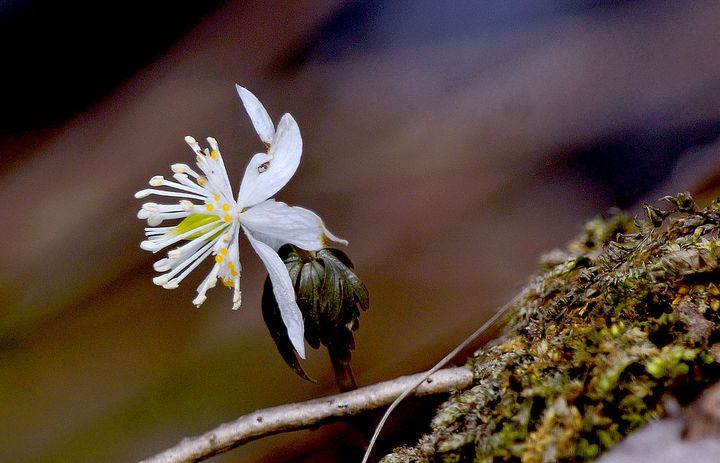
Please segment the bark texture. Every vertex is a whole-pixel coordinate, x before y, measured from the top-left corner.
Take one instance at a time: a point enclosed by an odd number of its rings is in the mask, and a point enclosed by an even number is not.
[[[645,206],[645,219],[640,221],[619,213],[589,221],[581,234],[563,250],[552,251],[541,259],[542,270],[525,289],[509,314],[505,337],[478,352],[467,362],[474,373],[474,386],[453,396],[437,410],[429,432],[416,445],[399,448],[383,459],[384,463],[429,461],[448,462],[520,461],[526,463],[593,460],[653,419],[666,415],[666,398],[673,396],[681,403],[688,403],[720,376],[720,266],[720,203],[716,201],[700,210],[689,194],[665,198],[669,206],[666,210]]]

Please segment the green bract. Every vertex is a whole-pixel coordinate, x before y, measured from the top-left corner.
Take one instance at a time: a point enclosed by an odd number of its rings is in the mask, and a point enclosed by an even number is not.
[[[279,254],[283,259],[297,294],[297,303],[303,315],[306,342],[315,349],[324,344],[328,349],[338,384],[343,391],[355,388],[355,383],[350,366],[351,353],[354,348],[354,340],[352,332],[358,328],[360,311],[369,308],[369,301],[367,289],[352,270],[353,266],[348,257],[342,251],[332,248],[324,248],[313,252],[307,251],[292,245],[285,245],[279,249]],[[272,295],[272,283],[270,279],[266,279],[262,303],[264,319],[283,358],[302,378],[309,379],[301,367],[281,322],[279,311]]]

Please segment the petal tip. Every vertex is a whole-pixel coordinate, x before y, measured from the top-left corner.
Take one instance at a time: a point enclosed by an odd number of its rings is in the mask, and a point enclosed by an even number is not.
[[[295,345],[294,343],[294,347],[298,355],[301,359],[305,359],[306,357],[304,345],[305,344],[301,342],[299,345]]]
[[[271,144],[275,133],[275,127],[266,109],[256,96],[248,90],[240,85],[236,84],[236,90],[251,121],[258,135],[263,142],[267,144]]]

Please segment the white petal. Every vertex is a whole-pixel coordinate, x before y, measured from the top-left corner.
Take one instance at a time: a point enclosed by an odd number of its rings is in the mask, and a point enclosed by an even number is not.
[[[271,197],[281,189],[287,183],[297,170],[302,152],[302,140],[298,125],[290,114],[285,114],[282,118],[268,153],[257,153],[251,160],[247,167],[238,195],[238,206],[243,207],[249,207],[259,203]]]
[[[282,319],[286,327],[290,341],[301,358],[305,358],[304,343],[304,328],[302,314],[296,302],[294,288],[287,269],[284,263],[279,256],[272,248],[253,237],[249,231],[245,229],[247,237],[252,246],[265,265],[273,286],[273,292],[279,308]]]
[[[251,231],[254,238],[266,244],[270,247],[277,252],[281,246],[287,243],[287,241],[280,240],[270,236],[257,231]]]
[[[228,198],[232,198],[232,192],[233,190],[229,180],[228,176],[217,141],[213,137],[208,137],[207,140],[211,148],[216,154],[218,159],[216,160],[218,175],[223,181],[223,190]]]
[[[328,244],[329,239],[345,244],[347,243],[328,232],[319,216],[309,210],[299,207],[291,207],[284,203],[273,200],[267,200],[250,208],[239,215],[239,220],[254,236],[277,250],[281,244],[289,243],[310,251],[319,250]]]
[[[271,119],[261,102],[247,89],[236,84],[236,89],[251,120],[253,125],[261,140],[267,145],[271,144],[275,133],[275,129]]]
[[[213,194],[217,193],[224,197],[226,202],[232,198],[232,189],[216,141],[209,137],[208,140],[213,150],[198,151],[200,146],[195,143],[190,145],[196,153],[196,164],[202,172],[205,177],[198,177],[198,184],[203,188],[207,190],[206,196],[210,197]]]
[[[239,226],[235,228],[231,244],[229,247],[229,257],[236,267],[237,274],[233,277],[233,303],[232,310],[238,310],[241,305],[240,276],[242,268],[239,258]]]

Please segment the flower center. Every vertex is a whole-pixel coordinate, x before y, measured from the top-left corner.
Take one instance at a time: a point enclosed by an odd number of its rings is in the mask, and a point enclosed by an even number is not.
[[[178,235],[186,233],[212,223],[221,221],[217,215],[195,214],[191,214],[176,225],[175,232]],[[186,240],[193,240],[203,235],[207,231],[207,227],[195,233],[192,233],[184,238]],[[222,229],[214,235],[208,238],[208,241],[215,239],[222,233]]]

